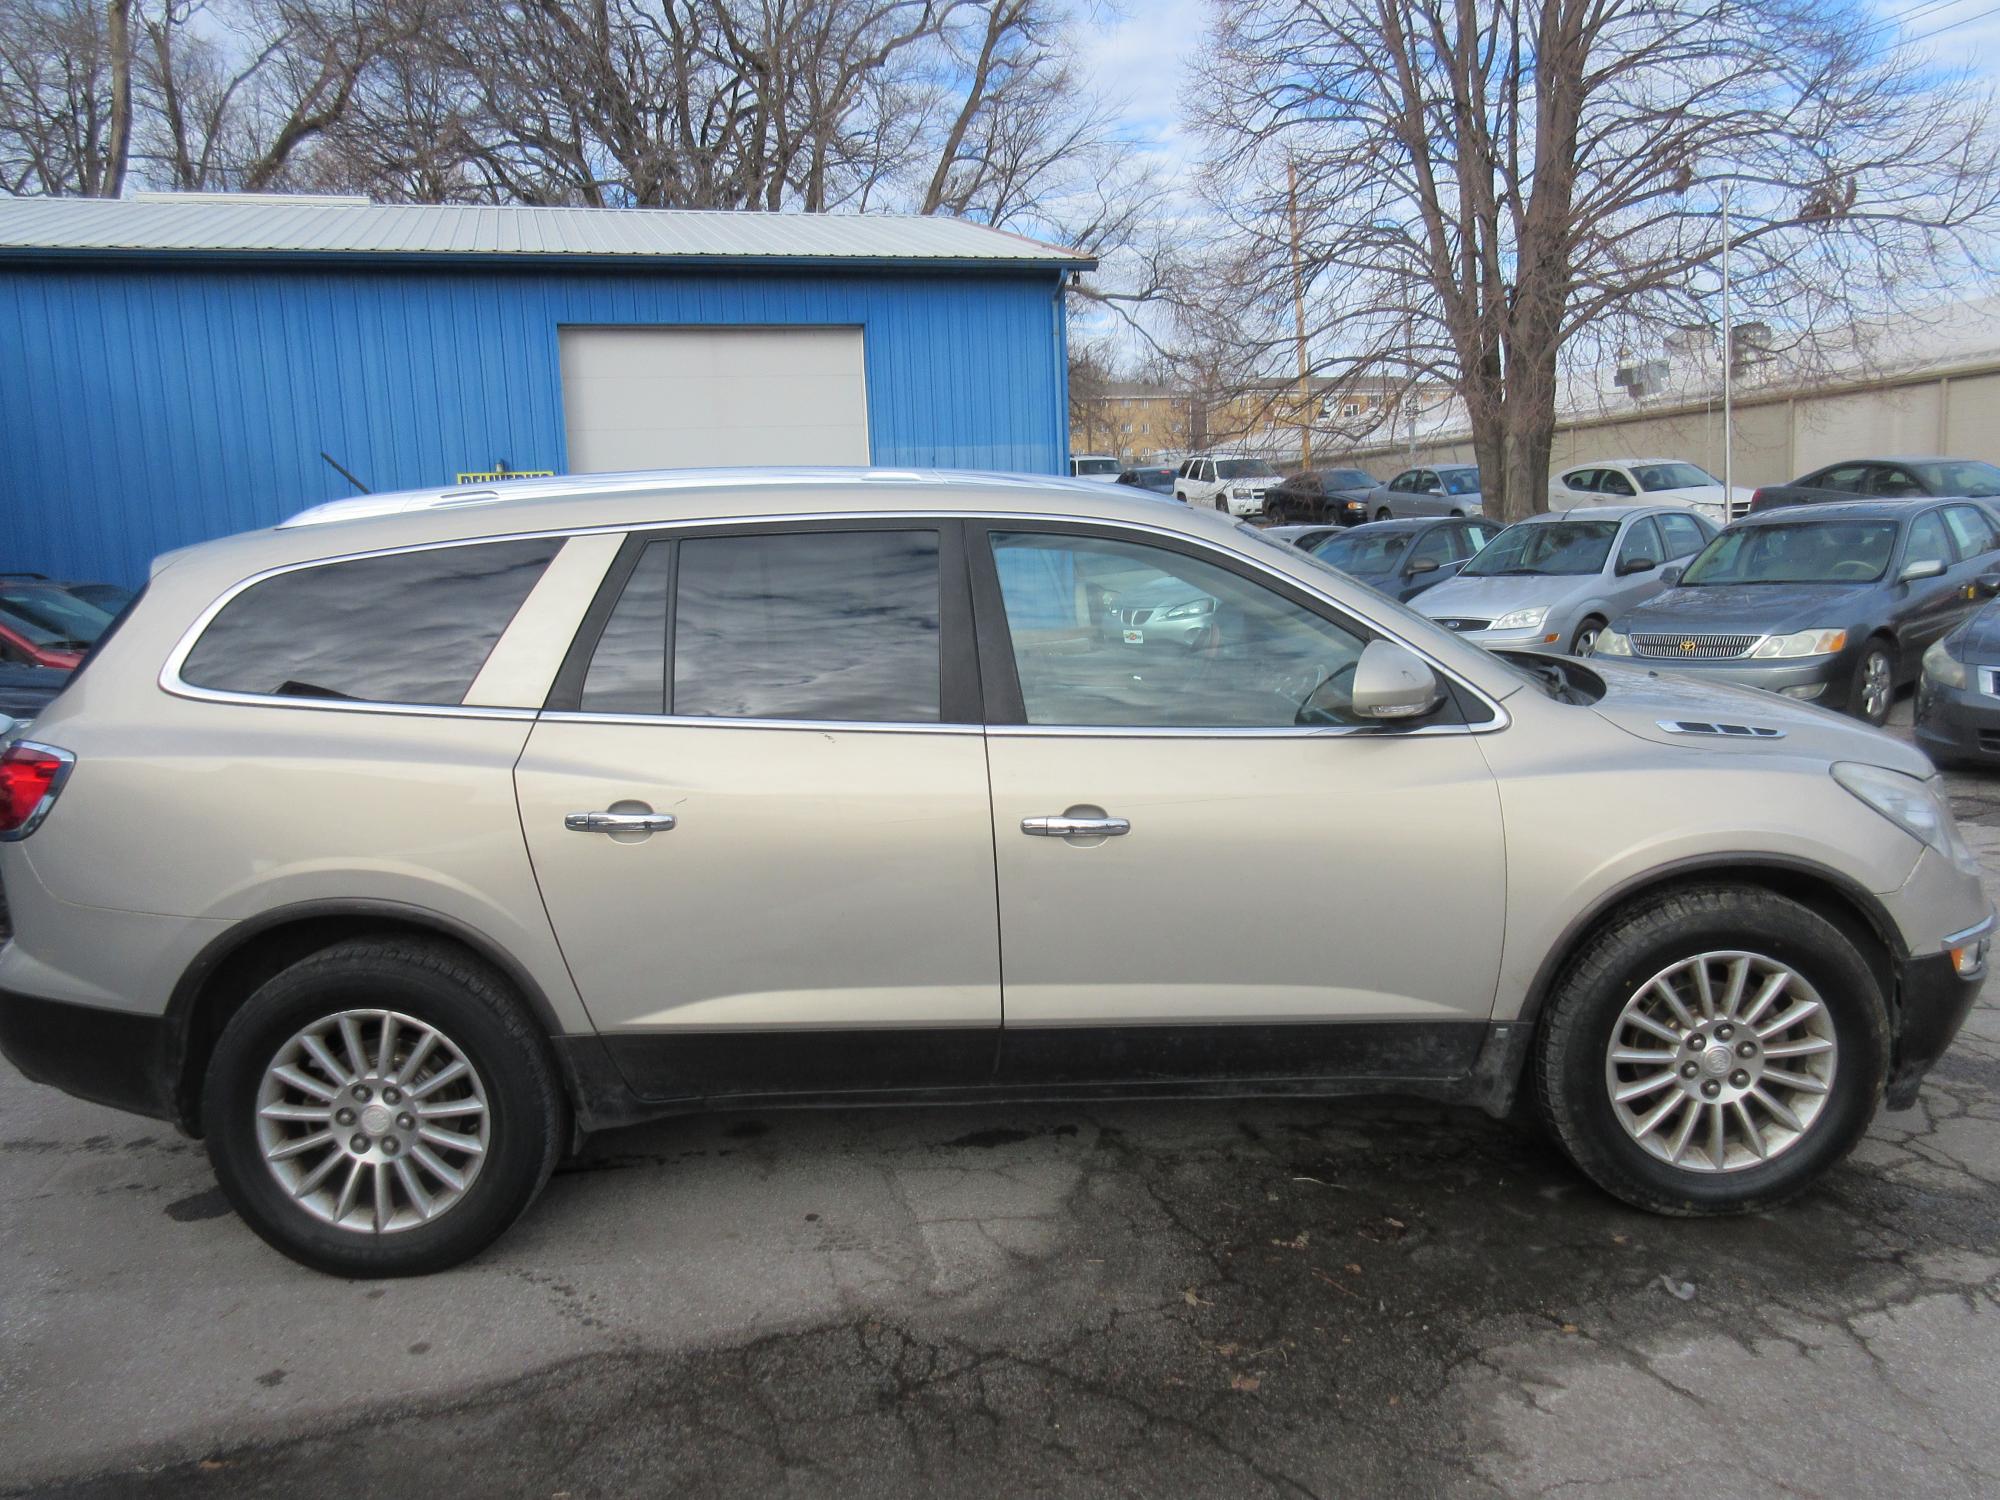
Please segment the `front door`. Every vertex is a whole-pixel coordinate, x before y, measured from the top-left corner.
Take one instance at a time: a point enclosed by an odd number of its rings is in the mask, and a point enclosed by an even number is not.
[[[1361,723],[1347,708],[1354,666],[1372,630],[1291,587],[1194,543],[1108,529],[998,526],[971,536],[989,727],[1006,1016],[1002,1077],[1046,1084],[1371,1075],[1386,1078],[1452,1077],[1469,1067],[1493,1007],[1507,878],[1496,784],[1456,703],[1411,730]]]
[[[991,815],[956,521],[749,526],[629,538],[516,768],[524,832],[552,925],[582,997],[633,1089],[650,1099],[879,1090],[986,1080],[993,1069],[1000,1009]]]

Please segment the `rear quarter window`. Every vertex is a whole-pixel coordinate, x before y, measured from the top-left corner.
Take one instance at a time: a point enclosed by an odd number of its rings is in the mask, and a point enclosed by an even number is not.
[[[180,667],[180,680],[196,688],[262,696],[438,706],[459,705],[499,639],[562,542],[543,538],[436,548],[332,562],[284,572],[254,584],[229,601],[207,626]]]

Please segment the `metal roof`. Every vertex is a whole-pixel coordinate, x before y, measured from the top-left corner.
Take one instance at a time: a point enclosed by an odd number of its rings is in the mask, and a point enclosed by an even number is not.
[[[467,205],[402,205],[284,196],[202,194],[121,200],[32,198],[0,200],[0,257],[168,255],[303,258],[449,257],[462,260],[669,259],[680,262],[1033,267],[1087,270],[1096,263],[1090,256],[970,222],[942,217]]]

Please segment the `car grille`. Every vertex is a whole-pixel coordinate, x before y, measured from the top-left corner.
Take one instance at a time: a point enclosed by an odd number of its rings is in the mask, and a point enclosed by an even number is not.
[[[1146,623],[1151,619],[1155,612],[1154,608],[1136,608],[1123,610],[1117,612],[1122,623],[1127,626],[1137,626]]]
[[[1490,625],[1490,619],[1455,618],[1440,617],[1437,622],[1454,631],[1466,632],[1483,631]]]
[[[1635,655],[1656,658],[1697,659],[1721,659],[1742,657],[1762,638],[1757,635],[1676,634],[1655,634],[1635,633],[1630,637]]]

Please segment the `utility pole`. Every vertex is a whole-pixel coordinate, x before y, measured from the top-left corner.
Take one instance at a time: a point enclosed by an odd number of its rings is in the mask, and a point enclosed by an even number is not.
[[[1733,516],[1734,489],[1733,480],[1733,425],[1732,414],[1733,334],[1730,286],[1730,187],[1726,182],[1722,187],[1721,208],[1722,245],[1721,250],[1721,300],[1723,339],[1722,397],[1723,417],[1723,513],[1726,518]]]
[[[1298,207],[1296,160],[1288,155],[1288,201],[1291,243],[1291,258],[1295,315],[1296,355],[1302,468],[1310,469],[1312,465],[1312,433],[1313,411],[1310,394],[1300,223]]]

